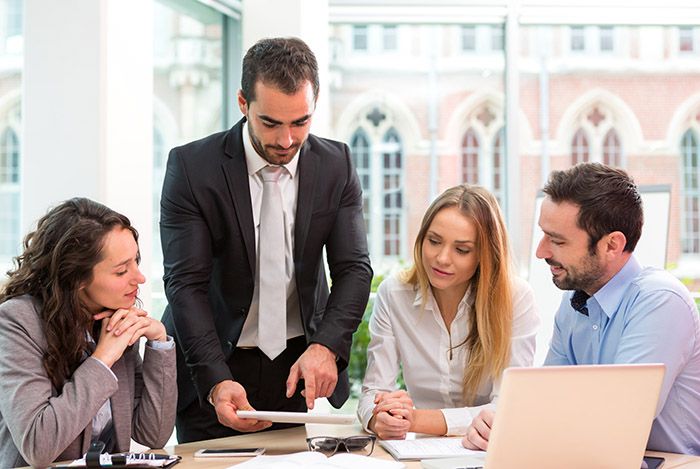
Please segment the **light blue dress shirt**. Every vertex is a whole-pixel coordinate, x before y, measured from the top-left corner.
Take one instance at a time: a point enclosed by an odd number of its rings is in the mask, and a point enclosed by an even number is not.
[[[569,301],[574,292],[566,292],[556,315],[552,342],[544,365],[613,364],[636,363],[664,363],[666,368],[655,419],[646,448],[652,450],[700,455],[700,320],[697,309],[686,287],[666,271],[652,268],[642,268],[635,258],[631,257],[622,269],[602,288],[587,300],[588,317],[573,309]]]

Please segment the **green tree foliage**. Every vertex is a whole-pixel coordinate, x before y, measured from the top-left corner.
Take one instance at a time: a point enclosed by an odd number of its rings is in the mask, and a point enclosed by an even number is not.
[[[384,279],[386,275],[375,275],[372,281],[370,298],[365,310],[362,321],[353,336],[353,340],[348,368],[348,372],[351,386],[351,396],[357,398],[361,392],[361,388],[367,365],[367,347],[369,343],[370,337],[368,326],[372,311],[376,292],[379,286]],[[406,389],[401,374],[396,381],[401,389]]]

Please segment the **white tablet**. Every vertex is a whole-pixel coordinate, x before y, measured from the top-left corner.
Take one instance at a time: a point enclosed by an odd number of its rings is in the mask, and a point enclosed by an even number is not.
[[[352,414],[325,414],[319,413],[297,412],[267,411],[248,411],[238,410],[237,415],[241,418],[248,418],[283,423],[312,423],[335,424],[352,424],[356,422],[356,417]]]

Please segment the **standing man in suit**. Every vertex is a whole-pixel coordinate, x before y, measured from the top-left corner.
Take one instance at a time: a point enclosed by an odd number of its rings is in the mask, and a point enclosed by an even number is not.
[[[238,103],[244,118],[231,129],[171,150],[161,199],[161,234],[164,257],[164,283],[169,304],[162,319],[169,333],[176,337],[179,399],[176,426],[180,443],[220,437],[270,428],[270,422],[237,418],[236,409],[303,411],[313,407],[315,398],[326,396],[335,407],[340,407],[350,394],[346,370],[353,333],[361,320],[368,297],[372,277],[363,218],[361,188],[347,145],[309,134],[319,88],[316,57],[304,42],[295,38],[263,39],[250,48],[244,58]],[[332,284],[329,295],[322,253],[325,247]]]

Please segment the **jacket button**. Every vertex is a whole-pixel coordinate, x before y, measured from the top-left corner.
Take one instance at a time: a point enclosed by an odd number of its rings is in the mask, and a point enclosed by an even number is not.
[[[233,345],[232,341],[227,341],[226,343],[229,348],[229,349],[233,349],[234,347],[234,343]]]
[[[239,313],[242,315],[247,316],[248,310],[245,308],[240,308]]]

